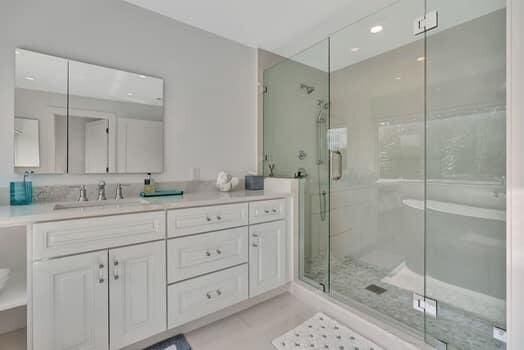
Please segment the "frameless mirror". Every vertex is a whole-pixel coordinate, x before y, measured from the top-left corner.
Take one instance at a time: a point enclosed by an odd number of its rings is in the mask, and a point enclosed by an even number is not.
[[[66,172],[67,102],[67,60],[51,56],[20,49],[16,49],[15,53],[16,59],[15,115],[14,124],[14,164],[16,172],[32,171],[36,173],[45,173],[49,174]]]
[[[36,173],[58,173],[89,174],[112,173],[158,173],[163,171],[163,79],[50,56],[21,49],[16,49],[16,89],[14,158],[16,171],[32,170]]]
[[[147,76],[74,61],[69,61],[69,137],[68,168],[70,173],[128,173],[161,172],[163,168],[163,80]]]

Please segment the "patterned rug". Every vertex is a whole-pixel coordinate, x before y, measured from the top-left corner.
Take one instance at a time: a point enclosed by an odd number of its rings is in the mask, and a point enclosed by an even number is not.
[[[272,344],[279,350],[291,350],[319,349],[342,350],[385,350],[352,330],[322,313],[317,314],[294,329],[273,340]]]
[[[163,341],[153,345],[143,350],[191,350],[191,347],[183,334],[181,334]]]

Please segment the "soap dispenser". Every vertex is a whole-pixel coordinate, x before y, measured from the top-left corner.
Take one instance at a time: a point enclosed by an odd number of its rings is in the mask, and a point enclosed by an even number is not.
[[[155,187],[152,181],[151,174],[152,173],[147,173],[147,175],[144,181],[144,193],[151,193],[155,192]]]

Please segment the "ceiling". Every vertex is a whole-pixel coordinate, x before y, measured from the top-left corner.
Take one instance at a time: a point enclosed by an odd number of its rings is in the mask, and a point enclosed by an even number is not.
[[[331,0],[327,1],[311,0],[266,0],[262,1],[242,0],[124,0],[133,4],[229,39],[252,47],[261,48],[288,56],[325,37],[327,33],[334,31],[355,20],[386,5],[400,0]],[[312,30],[305,44],[302,35]]]
[[[340,69],[410,43],[421,38],[413,34],[413,26],[416,18],[423,15],[427,3],[427,10],[439,10],[439,29],[432,32],[441,31],[505,7],[506,0],[331,0],[327,1],[309,0],[268,0],[260,1],[238,0],[124,0],[130,3],[246,45],[267,50],[323,70],[328,71],[327,54],[327,42],[320,42],[331,35],[331,71]],[[384,30],[376,35],[370,35],[370,27],[381,24]],[[320,43],[308,50],[314,43]],[[350,51],[356,47],[358,51]]]
[[[163,106],[163,80],[143,75],[79,62],[25,50],[17,49],[15,53],[16,59],[16,87],[25,89],[65,94],[69,91],[70,95],[116,101],[137,103],[155,106]],[[69,87],[68,84],[68,61],[69,63]]]

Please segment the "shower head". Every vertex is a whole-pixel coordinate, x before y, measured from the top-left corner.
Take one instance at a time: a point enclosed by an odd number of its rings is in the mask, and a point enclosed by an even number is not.
[[[306,91],[306,92],[309,96],[311,93],[315,91],[315,87],[306,85],[307,84],[302,83],[301,85],[300,83],[300,88]]]

